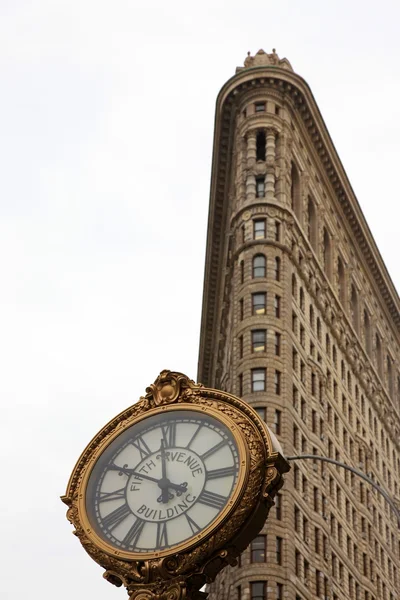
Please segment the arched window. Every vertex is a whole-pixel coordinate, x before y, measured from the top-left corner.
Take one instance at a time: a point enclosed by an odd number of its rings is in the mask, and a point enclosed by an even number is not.
[[[344,267],[342,259],[338,257],[337,265],[338,273],[338,292],[339,298],[343,306],[345,305],[345,274]]]
[[[382,360],[382,347],[380,338],[378,334],[376,334],[375,339],[376,360],[376,366],[379,374],[382,378],[383,367]]]
[[[364,309],[364,337],[365,349],[368,355],[371,356],[371,345],[372,347],[371,340],[371,328],[369,315],[366,309]]]
[[[280,277],[281,261],[279,257],[275,257],[275,279],[276,281],[280,281]]]
[[[266,275],[266,258],[263,254],[259,254],[253,257],[253,278],[258,278],[267,276]]]
[[[315,250],[317,246],[317,226],[316,211],[314,203],[310,197],[308,197],[308,210],[307,235],[310,242]]]
[[[325,273],[329,280],[331,277],[331,243],[329,234],[326,228],[324,226],[323,241],[323,264]]]
[[[388,354],[386,359],[387,365],[387,379],[389,394],[392,399],[393,396],[393,379],[392,366],[392,362],[389,355]]]
[[[266,157],[266,136],[264,131],[261,130],[257,132],[256,143],[256,157],[257,161],[265,161]]]
[[[300,207],[301,203],[300,192],[300,179],[298,170],[294,162],[292,162],[291,167],[291,206],[293,211],[300,221],[301,215],[301,211]]]
[[[293,273],[292,278],[292,294],[293,298],[297,299],[297,280],[295,275]]]
[[[357,332],[358,334],[359,328],[359,314],[358,299],[358,295],[354,285],[352,285],[351,288],[351,299],[350,303],[351,315],[352,323],[354,328]]]

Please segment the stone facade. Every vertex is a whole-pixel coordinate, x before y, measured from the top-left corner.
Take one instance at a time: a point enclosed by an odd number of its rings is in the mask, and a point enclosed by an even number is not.
[[[372,476],[398,503],[400,498],[400,302],[306,81],[294,73],[288,60],[260,50],[223,86],[217,101],[198,379],[206,385],[226,390],[246,399],[275,431],[286,455],[317,454],[340,460]],[[395,515],[381,495],[350,472],[319,461],[305,460],[295,462],[263,532],[243,554],[238,567],[226,569],[210,588],[210,600],[309,600],[316,597],[334,600],[393,600],[400,597],[400,536]]]

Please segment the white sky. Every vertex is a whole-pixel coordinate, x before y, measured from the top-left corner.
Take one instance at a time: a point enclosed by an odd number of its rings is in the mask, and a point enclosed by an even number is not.
[[[5,600],[19,600],[23,595],[42,600],[125,598],[125,593],[102,580],[102,570],[85,554],[65,517],[65,507],[59,500],[75,462],[87,442],[113,416],[136,400],[164,367],[181,371],[196,379],[215,99],[221,86],[243,62],[247,52],[276,49],[310,85],[396,287],[400,284],[398,243],[399,229],[400,73],[399,5],[397,1],[255,0],[251,2],[208,0],[196,3],[180,0],[140,3],[133,0],[0,0],[0,188],[1,309],[0,314],[0,396],[2,404],[1,597]]]

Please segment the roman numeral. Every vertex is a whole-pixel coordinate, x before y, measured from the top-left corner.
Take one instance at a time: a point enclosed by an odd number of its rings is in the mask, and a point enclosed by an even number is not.
[[[123,499],[125,495],[125,487],[124,487],[117,490],[110,492],[101,492],[98,494],[98,498],[99,502],[105,502],[114,500]]]
[[[206,476],[207,480],[214,479],[231,476],[235,476],[236,472],[236,470],[235,466],[230,466],[232,467],[221,468],[209,471],[207,471]]]
[[[168,545],[167,524],[167,522],[159,522],[157,523],[157,527],[156,548],[158,549],[169,546]]]
[[[104,527],[110,530],[114,529],[118,525],[130,515],[132,514],[127,504],[126,503],[121,506],[109,514],[102,520]]]
[[[122,542],[125,546],[131,546],[135,547],[142,532],[143,528],[146,522],[138,518],[129,530]]]
[[[203,490],[203,491],[198,498],[198,501],[205,505],[221,510],[225,505],[228,499],[229,498],[222,495],[207,491],[208,490]]]
[[[146,458],[151,452],[151,451],[147,444],[141,436],[138,436],[136,439],[131,441],[132,445],[139,450],[141,459]]]
[[[167,448],[171,448],[175,446],[176,444],[176,422],[171,422],[170,424],[163,426],[161,426],[162,433],[162,437],[164,441],[164,447]]]
[[[199,432],[202,427],[202,424],[200,424],[197,428],[189,442],[186,447],[187,448],[189,449],[194,440],[197,436]]]
[[[226,440],[223,440],[211,448],[202,455],[201,456],[201,457],[203,461],[216,452],[223,447],[228,443]]]
[[[194,520],[186,513],[185,512],[185,516],[193,534],[196,534],[199,530],[200,532],[200,528]]]

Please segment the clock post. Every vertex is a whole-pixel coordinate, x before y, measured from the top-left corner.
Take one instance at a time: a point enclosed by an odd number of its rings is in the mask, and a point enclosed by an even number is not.
[[[263,527],[276,494],[283,484],[283,474],[289,470],[289,464],[274,446],[269,430],[251,407],[233,395],[197,384],[181,373],[164,370],[147,389],[144,397],[110,421],[90,442],[76,464],[62,500],[68,506],[67,517],[75,528],[74,532],[87,552],[105,571],[103,577],[112,584],[126,587],[130,600],[201,600],[208,595],[199,589],[211,582],[224,567],[236,564],[238,556]]]

